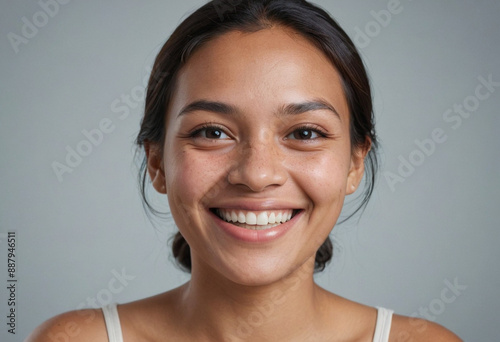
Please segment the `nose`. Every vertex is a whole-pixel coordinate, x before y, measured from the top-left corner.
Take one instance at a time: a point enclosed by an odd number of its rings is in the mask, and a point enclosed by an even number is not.
[[[271,138],[267,138],[264,133],[261,138],[243,143],[237,150],[237,155],[234,161],[234,166],[229,170],[228,177],[228,182],[233,185],[241,185],[245,186],[254,192],[259,192],[271,186],[279,186],[284,184],[287,178],[287,173],[283,161],[284,161],[283,154],[276,142]]]

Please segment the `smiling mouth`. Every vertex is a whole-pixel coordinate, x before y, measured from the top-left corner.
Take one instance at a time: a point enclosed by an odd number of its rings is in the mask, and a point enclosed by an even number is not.
[[[291,220],[300,210],[296,209],[271,210],[261,211],[255,211],[239,210],[216,208],[212,208],[211,211],[220,218],[225,221],[239,227],[254,230],[263,230],[275,227]]]

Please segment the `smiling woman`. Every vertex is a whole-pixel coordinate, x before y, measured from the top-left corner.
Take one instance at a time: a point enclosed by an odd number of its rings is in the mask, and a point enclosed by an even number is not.
[[[232,31],[213,39],[210,43],[198,48],[179,72],[167,111],[165,141],[155,145],[149,139],[147,144],[149,173],[157,190],[168,194],[171,211],[180,229],[179,240],[191,248],[190,257],[194,259],[205,250],[201,259],[208,263],[210,254],[220,254],[214,262],[245,284],[243,277],[251,279],[252,285],[280,280],[293,267],[301,266],[325,241],[342,207],[344,194],[358,185],[362,175],[363,157],[368,150],[370,138],[351,152],[349,108],[344,97],[339,75],[327,58],[298,33],[280,25],[252,32]],[[246,229],[212,219],[217,211],[233,211],[239,224],[253,224],[246,221],[264,211],[287,210],[296,214],[290,221],[265,230]],[[274,243],[243,245],[230,241],[234,236],[240,241]],[[226,248],[213,248],[222,243]],[[214,195],[215,184],[220,191]],[[296,241],[308,242],[300,246]],[[208,227],[212,220],[215,227]]]
[[[366,180],[358,211],[365,205],[373,189],[377,148],[369,82],[362,62],[351,40],[327,13],[306,1],[259,0],[230,2],[221,7],[221,1],[208,3],[190,16],[177,28],[158,55],[149,82],[144,116],[137,142],[145,151],[142,180],[143,196],[149,178],[158,192],[167,196],[171,212],[179,231],[174,240],[173,253],[180,264],[192,274],[189,282],[173,290],[135,302],[88,312],[94,317],[72,341],[442,341],[460,341],[454,334],[436,324],[393,314],[391,310],[366,306],[345,299],[321,288],[314,281],[313,272],[323,270],[333,254],[329,235],[339,218],[345,197],[355,193],[365,174]],[[46,322],[30,337],[29,341],[47,341],[69,323],[89,320],[79,313],[69,312]]]

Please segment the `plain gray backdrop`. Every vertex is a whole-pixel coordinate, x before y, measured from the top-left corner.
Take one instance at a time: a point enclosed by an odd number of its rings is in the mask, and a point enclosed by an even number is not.
[[[160,221],[154,227],[143,211],[137,185],[133,143],[143,111],[144,83],[158,50],[181,20],[206,1],[200,0],[170,1],[67,1],[2,1],[0,7],[0,105],[1,172],[0,187],[0,341],[21,341],[41,322],[58,313],[82,307],[99,307],[111,301],[122,303],[149,296],[177,287],[190,278],[173,265],[168,239],[176,230],[172,223]],[[465,341],[498,341],[500,234],[499,138],[500,78],[500,1],[368,0],[316,2],[329,11],[356,42],[366,63],[372,81],[382,164],[375,193],[364,215],[334,228],[335,254],[332,264],[316,279],[322,286],[340,295],[369,305],[389,307],[401,314],[427,317],[458,333]],[[16,335],[8,333],[7,231],[16,231]],[[153,195],[155,203],[164,208],[165,199]]]

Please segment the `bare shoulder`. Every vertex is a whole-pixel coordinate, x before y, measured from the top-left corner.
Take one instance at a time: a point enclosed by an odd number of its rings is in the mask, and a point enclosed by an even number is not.
[[[176,330],[174,323],[170,326],[165,324],[165,316],[168,321],[177,322],[175,313],[172,309],[174,300],[178,295],[178,288],[168,292],[128,303],[118,305],[117,309],[124,338],[134,341],[162,340],[166,329],[170,334]],[[108,342],[106,326],[102,309],[86,309],[77,311],[71,311],[56,316],[46,321],[36,328],[24,342],[52,342],[56,341],[75,342]]]
[[[36,328],[28,337],[24,342],[47,342],[60,341],[77,342],[90,341],[101,342],[99,341],[107,342],[108,339],[103,315],[101,309],[85,309],[87,310],[71,311],[58,315],[46,321]]]
[[[438,324],[419,318],[413,318],[394,314],[392,322],[389,342],[398,342],[407,341],[418,342],[422,341],[445,342],[463,342],[459,337],[449,330]]]

